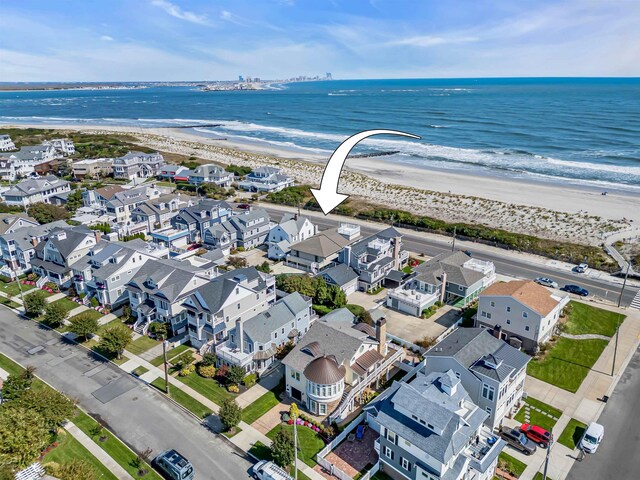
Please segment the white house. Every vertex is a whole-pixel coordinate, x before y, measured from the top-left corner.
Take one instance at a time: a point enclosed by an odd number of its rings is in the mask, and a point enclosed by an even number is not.
[[[261,193],[276,192],[293,185],[293,179],[287,175],[282,173],[280,169],[272,167],[259,167],[254,170],[238,183],[239,188],[248,191]]]
[[[570,301],[569,294],[559,291],[552,291],[532,281],[516,280],[513,281],[493,284],[481,293],[479,297],[477,320],[477,325],[500,330],[502,338],[508,341],[515,346],[521,347],[530,352],[537,352],[538,345],[549,340],[557,323],[563,309]]]
[[[4,201],[7,205],[14,205],[23,206],[41,202],[50,203],[51,197],[61,193],[70,191],[70,185],[67,181],[60,179],[53,175],[50,175],[36,179],[23,180],[1,194]]]
[[[300,217],[296,214],[285,214],[282,218],[279,224],[272,227],[268,234],[266,242],[268,246],[268,258],[276,260],[283,260],[289,252],[291,245],[303,241],[317,233],[317,227],[306,217]]]
[[[75,149],[74,142],[70,140],[66,139],[58,138],[60,139],[54,139],[42,142],[42,144],[46,146],[51,146],[59,153],[65,156],[75,155]]]
[[[3,134],[1,135],[0,136],[0,151],[6,151],[13,150],[16,148],[14,143],[9,135]]]
[[[227,171],[223,168],[214,164],[210,164],[206,165],[199,165],[193,172],[189,174],[189,182],[193,184],[198,185],[205,183],[212,183],[221,187],[229,187],[234,179],[233,173]]]

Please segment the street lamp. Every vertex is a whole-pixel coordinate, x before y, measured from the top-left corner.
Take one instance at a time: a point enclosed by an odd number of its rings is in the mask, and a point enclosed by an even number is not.
[[[554,442],[553,439],[552,428],[550,432],[551,434],[551,438],[547,446],[546,456],[545,461],[543,475],[543,480],[547,480],[547,473],[551,449]]]
[[[163,357],[164,363],[165,385],[165,392],[168,396],[170,392],[169,383],[168,367],[167,354],[167,349],[168,341],[164,339],[162,343],[163,347]]]
[[[616,333],[615,340],[614,351],[612,367],[611,376],[613,376],[616,362],[618,343],[619,336],[620,320],[621,314],[618,312],[617,317]],[[626,285],[627,280],[630,268],[630,260],[627,264],[627,267],[622,287],[619,296],[617,306],[620,307]]]

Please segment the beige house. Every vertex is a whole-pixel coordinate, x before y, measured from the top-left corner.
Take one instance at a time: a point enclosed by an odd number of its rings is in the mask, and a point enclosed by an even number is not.
[[[352,243],[360,237],[360,226],[351,224],[342,224],[337,228],[329,229],[307,239],[294,244],[290,246],[290,252],[286,257],[286,265],[296,268],[314,273],[314,274],[338,261],[338,254],[343,248]]]
[[[99,158],[97,159],[88,159],[77,161],[72,164],[73,177],[79,179],[105,177],[111,173],[113,169],[113,158]]]
[[[477,318],[476,322],[478,326],[490,328],[499,331],[500,336],[518,348],[523,347],[526,351],[535,352],[539,344],[548,341],[564,307],[569,303],[569,295],[564,292],[550,290],[532,281],[517,280],[513,281],[493,284],[482,292],[479,297]]]

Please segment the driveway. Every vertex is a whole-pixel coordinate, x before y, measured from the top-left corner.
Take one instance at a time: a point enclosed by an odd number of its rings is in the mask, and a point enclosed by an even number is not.
[[[199,479],[234,480],[240,478],[249,478],[248,470],[252,464],[240,453],[222,439],[201,426],[193,417],[171,403],[154,390],[110,363],[99,360],[82,348],[64,341],[57,333],[44,329],[34,322],[22,319],[4,307],[0,307],[0,352],[23,365],[35,365],[37,375],[58,390],[77,400],[82,408],[91,414],[99,415],[116,435],[135,450],[140,451],[150,447],[155,455],[166,449],[176,448],[192,462]]]
[[[402,313],[384,306],[380,307],[386,314],[388,333],[413,343],[425,337],[438,337],[456,322],[460,316],[459,310],[455,309],[447,305],[440,309],[435,315],[428,319],[420,318]]]

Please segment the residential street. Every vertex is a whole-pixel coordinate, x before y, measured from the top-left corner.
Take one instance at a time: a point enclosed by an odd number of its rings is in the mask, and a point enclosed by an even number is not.
[[[120,438],[134,449],[140,451],[150,447],[155,455],[166,449],[175,448],[188,458],[194,466],[197,479],[232,480],[249,477],[248,470],[252,464],[223,440],[201,426],[195,419],[167,401],[158,393],[113,365],[94,358],[82,348],[65,342],[57,333],[42,328],[34,322],[21,319],[14,313],[2,307],[0,311],[0,352],[25,366],[32,365],[37,368],[36,374],[55,388],[76,399],[87,412],[99,415]]]
[[[612,283],[587,276],[539,264],[535,264],[520,260],[513,253],[488,251],[483,244],[469,242],[457,242],[458,248],[470,251],[475,258],[494,262],[497,273],[518,278],[534,279],[538,277],[549,277],[558,282],[561,286],[565,284],[577,284],[583,286],[592,294],[617,302],[621,285]],[[451,239],[433,239],[433,235],[417,233],[403,233],[403,246],[410,251],[434,256],[451,250]],[[336,227],[341,222],[354,222],[360,224],[362,236],[371,235],[380,229],[372,228],[361,221],[335,215],[325,216],[321,213],[304,210],[301,215],[309,216],[316,225],[322,230]],[[284,212],[294,211],[291,207],[286,207],[268,204],[262,204],[273,220],[279,220]],[[622,300],[622,306],[628,306],[638,291],[637,287],[628,284]]]
[[[576,462],[568,475],[567,480],[612,480],[637,478],[640,467],[640,457],[637,452],[640,439],[640,417],[637,413],[637,402],[640,397],[640,349],[634,355],[621,377],[599,420],[605,429],[604,440],[595,454],[589,455],[581,462]]]

